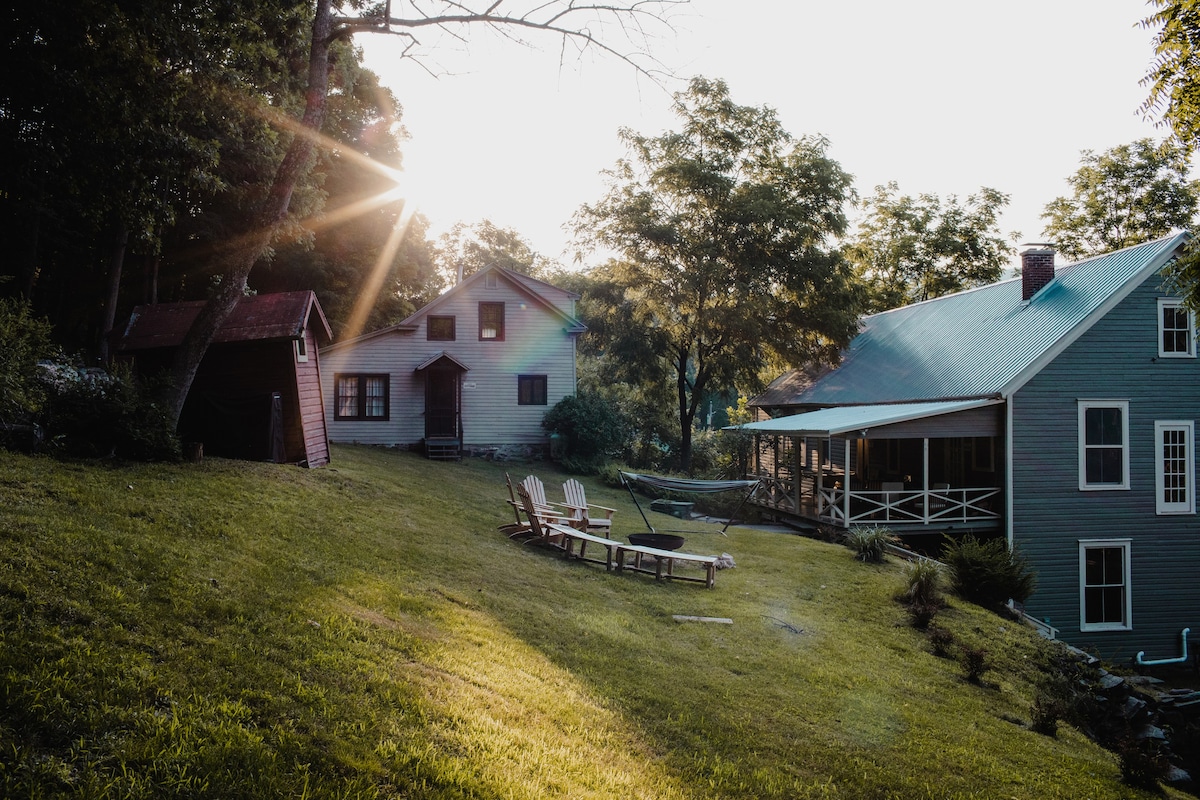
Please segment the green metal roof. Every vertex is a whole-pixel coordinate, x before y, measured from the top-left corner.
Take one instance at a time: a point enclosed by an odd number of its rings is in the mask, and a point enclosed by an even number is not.
[[[1172,260],[1190,235],[1181,233],[1058,268],[1053,279],[1028,301],[1023,301],[1020,277],[865,317],[861,331],[844,353],[842,364],[785,399],[776,397],[772,404],[833,406],[993,397],[1007,397],[1146,279]]]
[[[907,421],[967,410],[1000,403],[998,399],[978,399],[971,400],[834,407],[725,428],[725,430],[749,433],[766,433],[799,436],[830,437]]]

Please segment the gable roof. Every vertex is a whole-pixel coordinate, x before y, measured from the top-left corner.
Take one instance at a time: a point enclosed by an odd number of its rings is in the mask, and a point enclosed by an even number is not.
[[[583,323],[560,308],[553,299],[579,299],[576,294],[514,271],[490,265],[467,277],[463,281],[447,290],[417,311],[397,324],[332,344],[326,349],[331,351],[394,332],[412,332],[424,317],[435,312],[455,295],[483,280],[485,275],[491,272],[497,273],[508,282],[520,293],[564,321],[567,333],[581,333],[587,329]]]
[[[868,316],[845,352],[840,366],[808,383],[796,380],[797,391],[785,402],[778,390],[762,396],[778,404],[826,406],[949,400],[1009,396],[1146,279],[1171,261],[1190,237],[1185,232],[1057,268],[1055,278],[1029,300],[1023,302],[1021,280],[1017,278]],[[756,398],[753,405],[769,405]]]
[[[333,337],[314,291],[297,291],[243,297],[239,300],[233,311],[214,337],[212,344],[255,341],[300,339],[306,327],[313,327],[315,335],[327,341]],[[206,301],[186,301],[186,302],[140,305],[134,308],[120,341],[119,350],[130,351],[179,346]],[[315,325],[311,320],[314,315],[316,319]]]

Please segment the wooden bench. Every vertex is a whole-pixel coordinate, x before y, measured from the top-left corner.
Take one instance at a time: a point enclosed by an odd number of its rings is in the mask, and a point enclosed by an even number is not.
[[[566,525],[550,523],[545,526],[552,529],[563,537],[565,557],[569,558],[574,557],[582,560],[605,565],[607,571],[612,571],[616,552],[621,548],[629,546],[625,543],[595,535]],[[586,551],[589,544],[599,545],[605,549],[606,555],[603,560],[587,556]],[[577,555],[573,552],[575,543],[579,543],[579,550]]]
[[[629,544],[620,544],[616,549],[616,568],[619,573],[627,568],[634,571],[655,575],[656,579],[672,578],[706,583],[706,588],[713,588],[715,581],[716,566],[719,556],[709,556],[685,553]],[[705,578],[674,574],[675,562],[693,563],[705,567]],[[654,557],[655,562],[652,568],[642,562],[646,556]],[[626,553],[633,553],[633,559],[631,563],[626,564]]]

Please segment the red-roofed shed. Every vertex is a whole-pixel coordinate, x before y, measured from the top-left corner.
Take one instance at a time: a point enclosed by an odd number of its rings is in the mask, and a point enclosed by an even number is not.
[[[198,370],[181,415],[179,432],[184,441],[200,442],[210,455],[320,466],[330,460],[320,383],[318,345],[333,338],[327,322],[313,291],[300,291],[244,297],[217,333]],[[168,367],[174,351],[204,305],[203,301],[136,306],[116,347],[118,357],[132,362],[139,373],[147,376]]]

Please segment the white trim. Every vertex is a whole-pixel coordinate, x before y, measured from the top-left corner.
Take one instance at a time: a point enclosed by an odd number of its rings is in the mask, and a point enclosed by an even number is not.
[[[1175,421],[1155,421],[1155,469],[1156,511],[1157,515],[1182,515],[1195,514],[1194,424],[1191,420]],[[1169,502],[1165,500],[1165,460],[1163,434],[1167,431],[1183,431],[1185,435],[1183,459],[1185,472],[1183,476],[1185,500],[1181,502]]]
[[[301,338],[294,339],[294,352],[296,361],[300,363],[307,362],[308,360],[307,343],[303,332],[300,337]]]
[[[1077,439],[1078,457],[1078,474],[1079,490],[1086,491],[1128,490],[1130,486],[1129,413],[1129,400],[1081,399],[1077,401],[1078,417]],[[1117,408],[1121,410],[1122,420],[1122,437],[1121,450],[1122,456],[1121,481],[1117,483],[1088,483],[1086,479],[1086,430],[1085,423],[1086,411],[1094,408]]]
[[[1160,297],[1157,302],[1158,357],[1163,358],[1196,358],[1196,339],[1195,316],[1184,304],[1180,298]],[[1187,316],[1187,344],[1186,351],[1167,351],[1164,347],[1164,311],[1168,308],[1183,308]]]
[[[1100,631],[1132,630],[1131,538],[1117,538],[1115,539],[1078,539],[1079,553],[1079,615],[1081,632]],[[1122,622],[1086,623],[1086,553],[1088,549],[1108,549],[1117,548],[1123,550],[1122,557],[1123,617]]]

